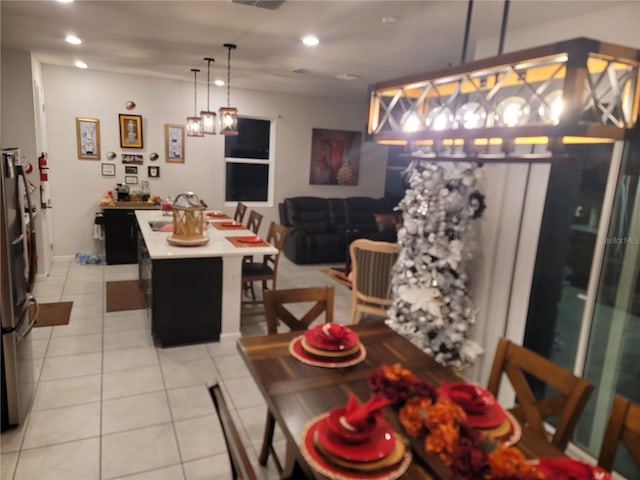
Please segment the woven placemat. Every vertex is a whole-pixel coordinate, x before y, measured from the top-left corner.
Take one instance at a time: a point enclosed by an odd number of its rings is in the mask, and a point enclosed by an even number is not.
[[[243,247],[258,247],[269,246],[270,244],[263,240],[261,242],[257,243],[246,243],[239,241],[239,238],[243,238],[241,237],[233,237],[229,236],[224,238],[231,242],[234,246],[242,248]]]

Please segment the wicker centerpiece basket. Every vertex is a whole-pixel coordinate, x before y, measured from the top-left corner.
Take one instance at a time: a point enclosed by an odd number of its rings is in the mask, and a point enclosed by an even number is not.
[[[205,233],[204,207],[201,201],[197,195],[191,192],[185,192],[178,195],[175,199],[172,206],[173,214],[173,234],[166,239],[170,244],[180,246],[194,246],[208,244],[209,238]]]

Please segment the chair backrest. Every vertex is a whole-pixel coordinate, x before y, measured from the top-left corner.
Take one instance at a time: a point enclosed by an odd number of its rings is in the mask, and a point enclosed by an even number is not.
[[[547,436],[543,420],[558,417],[554,433],[550,442],[560,449],[564,450],[572,436],[578,420],[593,389],[591,384],[563,367],[540,355],[526,348],[513,343],[504,338],[500,338],[498,343],[488,384],[488,390],[497,396],[503,374],[507,376],[515,392],[517,405],[511,411],[519,421],[546,438]],[[535,398],[526,375],[534,377],[553,389],[550,395],[539,400]]]
[[[236,206],[236,209],[234,213],[233,220],[241,223],[244,221],[244,217],[246,213],[247,207],[244,203],[240,202],[238,202]]]
[[[634,403],[628,399],[617,394],[614,399],[606,429],[604,435],[598,459],[598,465],[603,468],[612,471],[617,449],[620,443],[624,445],[629,453],[637,468],[640,472],[640,404]]]
[[[263,218],[263,215],[255,210],[251,210],[248,219],[247,224],[247,228],[257,235]]]
[[[217,412],[222,429],[231,465],[233,479],[248,480],[253,480],[257,479],[239,433],[234,423],[220,387],[217,383],[209,387],[209,392]]]
[[[274,255],[265,255],[263,258],[263,263],[271,269],[273,273],[273,289],[276,289],[277,270],[278,268],[280,254],[282,250],[287,232],[287,228],[280,224],[271,221],[267,235],[266,241],[278,249],[278,253]]]
[[[267,330],[269,334],[275,333],[280,320],[292,330],[304,330],[324,312],[325,316],[325,322],[333,322],[334,300],[334,287],[319,287],[301,288],[281,290],[264,290],[264,303],[267,322]],[[304,314],[295,316],[287,306],[292,304],[294,308],[305,302],[314,302]]]
[[[377,306],[379,313],[383,315],[392,302],[390,295],[391,269],[397,260],[400,250],[400,246],[394,243],[375,241],[364,239],[357,239],[351,243],[349,249],[352,272],[350,276],[352,283],[352,290],[354,298],[358,303],[363,303]]]

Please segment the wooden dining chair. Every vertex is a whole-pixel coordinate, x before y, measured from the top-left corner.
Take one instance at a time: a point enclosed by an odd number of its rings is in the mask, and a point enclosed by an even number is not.
[[[545,419],[558,418],[550,443],[562,450],[565,449],[572,436],[579,418],[593,389],[593,385],[584,379],[575,375],[570,371],[546,358],[526,348],[516,344],[504,338],[499,338],[487,389],[497,397],[503,375],[506,375],[515,391],[516,406],[509,410],[520,422],[548,439],[544,424]],[[550,395],[540,399],[535,399],[528,378],[534,377],[553,389]]]
[[[334,287],[316,287],[263,291],[268,334],[278,333],[278,326],[281,321],[293,331],[305,330],[324,313],[324,322],[333,322],[334,300]],[[268,410],[265,424],[265,428],[261,450],[258,458],[261,465],[266,465],[269,455],[271,455],[278,470],[282,473],[281,463],[274,449],[273,440],[275,425],[275,416]],[[302,307],[303,313],[297,315],[292,312],[292,307]]]
[[[234,221],[242,223],[244,219],[246,213],[247,207],[244,203],[240,202],[238,202],[234,213],[233,218]]]
[[[217,383],[208,388],[211,397],[215,407],[222,430],[230,461],[232,473],[232,479],[245,480],[256,480],[257,477],[253,469],[239,433],[229,410],[221,389]]]
[[[614,399],[610,414],[603,438],[598,459],[598,465],[607,471],[612,471],[614,463],[616,452],[620,443],[624,445],[635,464],[637,471],[640,472],[640,404],[632,402],[628,399],[617,394]]]
[[[334,298],[334,286],[301,288],[278,290],[268,290],[264,292],[264,298],[265,314],[267,322],[267,334],[278,333],[278,326],[281,322],[288,326],[291,331],[305,330],[321,315],[325,312],[325,322],[333,322]],[[314,302],[303,315],[296,315],[290,310],[289,305],[296,306],[308,302]]]
[[[255,210],[251,210],[248,219],[246,227],[250,230],[257,235],[264,216]],[[243,263],[250,263],[254,261],[253,255],[248,255],[243,257]],[[253,293],[253,289],[251,284],[243,284],[243,291],[249,291]]]
[[[266,241],[274,246],[279,252],[273,255],[265,255],[261,261],[245,261],[242,265],[242,282],[243,288],[251,297],[252,301],[245,301],[242,303],[259,303],[256,299],[254,287],[254,282],[261,282],[263,294],[268,288],[268,282],[271,282],[271,290],[276,289],[277,281],[277,273],[280,253],[282,249],[287,232],[287,228],[282,225],[271,222],[267,236]],[[261,314],[264,312],[253,312],[253,314]]]
[[[263,219],[263,215],[255,210],[250,210],[249,215],[246,227],[250,230],[257,235]]]
[[[351,316],[351,324],[358,323],[366,313],[386,318],[387,311],[392,303],[390,292],[391,270],[397,259],[400,252],[400,246],[395,243],[374,241],[366,239],[357,239],[351,243],[349,249],[352,269],[350,275],[352,293]]]

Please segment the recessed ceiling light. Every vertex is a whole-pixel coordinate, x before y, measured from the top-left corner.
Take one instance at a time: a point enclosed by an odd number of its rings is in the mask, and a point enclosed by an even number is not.
[[[304,45],[311,46],[315,46],[319,44],[319,40],[316,36],[312,35],[307,35],[301,38]]]
[[[355,80],[361,78],[357,75],[346,73],[342,73],[335,76],[337,79],[344,80]]]
[[[75,66],[78,68],[83,69],[87,69],[88,67],[88,65],[84,62],[80,60],[76,60],[75,62]]]
[[[214,84],[217,86],[224,86],[225,84],[224,80],[218,79],[214,81]]]
[[[385,24],[389,24],[394,23],[397,21],[397,17],[391,16],[387,16],[382,18],[382,23]]]
[[[78,37],[72,34],[70,34],[66,36],[65,39],[66,42],[74,45],[78,45],[82,44],[82,40]]]
[[[57,2],[62,3],[71,3],[75,0],[57,0]]]

